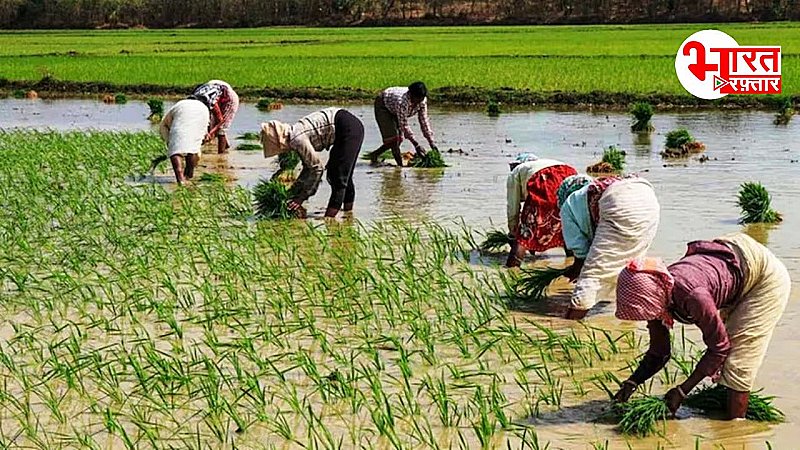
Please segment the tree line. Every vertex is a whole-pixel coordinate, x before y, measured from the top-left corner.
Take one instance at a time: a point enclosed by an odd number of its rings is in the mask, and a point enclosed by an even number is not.
[[[518,24],[659,23],[673,22],[797,20],[800,16],[800,1],[796,0],[169,0],[0,0],[0,29],[50,28],[116,28],[137,27],[160,28],[185,27],[250,27],[276,25],[316,25],[349,26],[357,25]]]

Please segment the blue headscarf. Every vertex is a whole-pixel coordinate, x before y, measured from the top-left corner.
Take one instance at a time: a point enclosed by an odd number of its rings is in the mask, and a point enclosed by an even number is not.
[[[581,174],[573,175],[566,178],[564,180],[557,190],[558,207],[561,208],[570,195],[593,181],[593,179],[587,175]]]
[[[526,153],[519,153],[516,157],[513,163],[517,163],[521,164],[522,163],[535,161],[539,159],[540,158],[536,155],[532,153]]]

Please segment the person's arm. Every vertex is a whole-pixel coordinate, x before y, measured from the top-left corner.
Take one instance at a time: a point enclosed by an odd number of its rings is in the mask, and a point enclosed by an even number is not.
[[[591,244],[591,240],[587,231],[582,229],[577,218],[576,218],[573,210],[573,206],[568,199],[564,204],[561,210],[560,214],[562,222],[562,231],[566,248],[573,252],[576,259],[584,260],[589,252]]]
[[[520,210],[520,205],[521,201],[519,191],[519,180],[516,172],[512,172],[508,175],[507,182],[507,222],[509,233],[515,233],[519,222]]]
[[[706,289],[698,288],[689,293],[685,302],[686,311],[701,331],[703,336],[703,340],[708,348],[688,378],[680,385],[667,392],[665,399],[670,410],[674,413],[688,394],[704,379],[717,373],[729,355],[730,349],[730,341],[724,323],[721,318],[713,297]]]
[[[420,106],[418,113],[418,118],[422,132],[429,144],[431,148],[435,148],[434,139],[427,107],[427,100],[423,100]]]
[[[159,129],[160,135],[163,141],[169,146],[169,137],[173,119],[173,111],[169,110],[163,118],[160,124]]]
[[[410,107],[410,102],[403,99],[399,102],[397,114],[398,124],[401,131],[402,136],[409,140],[415,148],[419,148],[419,144],[416,139],[410,127],[408,119],[408,115]]]
[[[670,336],[669,329],[663,324],[661,320],[652,320],[647,323],[650,341],[648,349],[637,368],[629,378],[623,382],[619,392],[614,396],[614,400],[618,402],[624,402],[628,400],[637,387],[647,381],[662,369],[670,359],[671,353]]]
[[[290,147],[297,152],[302,162],[303,168],[292,188],[293,196],[292,200],[300,204],[304,202],[311,196],[315,194],[322,178],[324,167],[316,151],[308,139],[306,138],[299,140],[298,145],[291,145]]]

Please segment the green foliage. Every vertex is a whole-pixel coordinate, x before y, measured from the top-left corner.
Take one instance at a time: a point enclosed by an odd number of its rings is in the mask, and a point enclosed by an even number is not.
[[[297,166],[302,162],[299,155],[296,151],[292,150],[279,154],[278,159],[279,167],[281,171],[294,171]]]
[[[558,268],[549,267],[545,268],[523,269],[516,280],[512,297],[517,300],[532,302],[540,301],[546,298],[546,291],[548,287],[552,282],[566,274],[569,268]]]
[[[116,93],[114,97],[114,102],[117,104],[125,104],[128,102],[126,94],[122,93]]]
[[[500,105],[499,103],[493,100],[489,100],[486,106],[486,110],[487,114],[491,117],[496,117],[500,115],[501,114],[501,110]]]
[[[740,223],[744,224],[755,223],[776,223],[782,221],[781,214],[771,208],[771,196],[763,185],[757,182],[745,182],[740,187],[737,204],[741,209]]]
[[[637,102],[632,107],[630,111],[634,119],[634,122],[630,129],[634,132],[649,132],[654,130],[654,128],[650,121],[654,113],[652,105],[646,102]]]
[[[687,129],[680,128],[667,133],[666,138],[665,146],[669,149],[680,149],[693,142],[694,142],[694,139]]]
[[[256,105],[256,108],[260,110],[269,110],[273,102],[273,100],[269,98],[261,98],[257,101]]]
[[[624,170],[626,155],[625,153],[614,146],[611,146],[604,150],[603,156],[601,162],[609,164],[613,169],[615,171],[619,172]]]
[[[225,181],[225,176],[219,173],[215,173],[205,172],[199,177],[199,181],[204,182],[210,182],[217,183]]]
[[[248,143],[240,143],[236,148],[236,150],[243,151],[253,151],[262,150],[262,146],[260,144]]]
[[[438,150],[431,149],[423,155],[417,154],[413,157],[409,163],[411,167],[420,168],[442,168],[447,166],[441,154]]]
[[[485,234],[485,240],[480,245],[479,249],[483,252],[488,252],[497,251],[510,244],[512,241],[508,234],[498,230],[491,230]]]
[[[148,99],[147,104],[150,110],[150,116],[157,116],[162,117],[164,113],[164,104],[163,100],[156,98]]]
[[[777,125],[784,125],[788,124],[795,112],[792,101],[791,97],[785,97],[782,101],[777,114],[776,115],[774,122]]]
[[[276,180],[262,180],[253,188],[256,210],[256,217],[262,219],[289,219],[295,216],[293,212],[288,209],[287,202],[291,197],[290,190],[286,185]]]
[[[663,424],[666,420],[670,413],[665,402],[662,397],[648,396],[643,397],[631,400],[625,403],[618,403],[613,405],[614,413],[619,421],[618,426],[619,431],[624,434],[641,437],[645,437],[659,432],[658,425],[659,422]]]
[[[12,96],[16,99],[23,99],[26,97],[26,93],[24,90],[18,89],[13,91]]]
[[[244,140],[260,140],[260,135],[259,133],[251,132],[246,132],[241,135],[237,137],[237,139]]]
[[[720,413],[726,411],[727,405],[727,388],[720,385],[708,385],[688,395],[684,402],[686,406],[700,410],[707,414]],[[763,396],[756,392],[751,392],[749,396],[749,401],[746,416],[748,420],[773,423],[780,423],[785,421],[785,414],[772,404],[775,397],[769,396]]]

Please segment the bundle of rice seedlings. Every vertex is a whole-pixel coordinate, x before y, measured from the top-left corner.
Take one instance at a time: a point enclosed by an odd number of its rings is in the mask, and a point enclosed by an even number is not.
[[[386,150],[376,157],[375,158],[376,161],[382,162],[393,157],[392,156],[391,150]],[[368,152],[361,157],[361,159],[369,161],[372,161],[374,152]]]
[[[497,251],[507,245],[511,244],[512,240],[507,233],[497,230],[493,230],[485,233],[485,240],[480,245],[479,249],[483,252],[488,252]]]
[[[694,139],[688,131],[688,130],[682,128],[671,131],[667,133],[666,137],[665,148],[677,149],[689,143],[694,141]]]
[[[634,132],[649,132],[654,131],[654,127],[650,121],[654,113],[652,105],[646,102],[638,102],[633,105],[630,111],[634,119],[634,122],[630,129]]]
[[[24,90],[18,89],[13,91],[12,96],[16,99],[23,99],[26,97],[26,93]]]
[[[741,209],[742,213],[739,222],[743,224],[756,223],[777,223],[782,221],[782,217],[780,213],[771,208],[771,196],[763,185],[757,182],[747,182],[742,184],[739,191],[737,204]]]
[[[262,146],[260,144],[248,143],[240,143],[236,148],[236,150],[243,151],[251,151],[262,150]]]
[[[709,385],[694,392],[685,399],[684,404],[691,408],[697,409],[707,414],[725,411],[727,400],[727,390],[724,386],[718,385],[711,386]],[[775,397],[771,396],[760,396],[758,392],[750,392],[748,407],[746,414],[746,419],[756,421],[774,423],[779,423],[785,421],[785,414],[772,404]]]
[[[514,296],[519,300],[535,302],[546,298],[546,290],[549,285],[558,278],[565,275],[569,268],[560,268],[548,267],[546,268],[524,269],[521,274],[516,280],[514,288]]]
[[[447,167],[440,152],[437,150],[431,149],[423,155],[417,154],[410,160],[410,166],[417,168],[438,168]]]
[[[152,98],[147,101],[147,104],[150,110],[150,114],[147,119],[154,123],[160,122],[163,116],[164,112],[164,107],[163,100]]]
[[[260,135],[259,133],[251,132],[246,132],[237,137],[237,139],[242,140],[256,140],[254,141],[260,140]]]
[[[618,420],[618,428],[621,433],[641,437],[645,437],[655,433],[659,433],[657,426],[658,421],[664,424],[670,413],[663,398],[652,396],[646,396],[623,403],[614,404],[613,408],[613,412]]]
[[[791,119],[794,114],[794,110],[792,101],[790,97],[786,97],[788,98],[784,98],[774,121],[775,125],[786,125]]]
[[[224,182],[226,178],[225,177],[224,175],[217,173],[211,173],[207,172],[202,174],[199,178],[199,181],[204,182]]]
[[[256,108],[260,110],[269,110],[273,101],[269,98],[261,98],[257,101],[256,106]]]
[[[122,93],[119,93],[115,95],[114,98],[116,104],[124,104],[128,102],[127,97],[126,95]]]
[[[615,146],[611,146],[604,150],[602,158],[600,162],[587,167],[587,173],[616,173],[620,172],[624,169],[626,153],[620,150]]]
[[[292,171],[299,165],[301,161],[298,153],[292,150],[287,152],[281,153],[278,157],[279,166],[281,171]]]
[[[493,100],[489,100],[487,103],[486,110],[487,114],[491,117],[496,117],[500,115],[501,114],[501,110],[500,105],[499,103]]]
[[[665,150],[660,153],[663,158],[679,158],[686,157],[694,153],[700,153],[705,150],[705,146],[703,143],[696,141],[686,129],[679,129],[668,132],[666,136]]]
[[[288,209],[287,202],[291,197],[290,189],[284,184],[276,180],[261,180],[254,188],[253,192],[255,200],[256,217],[262,219],[289,219],[296,216],[293,212]]]

